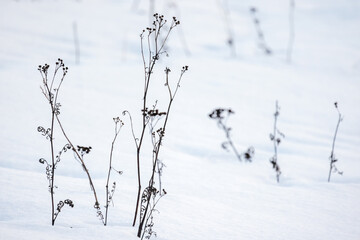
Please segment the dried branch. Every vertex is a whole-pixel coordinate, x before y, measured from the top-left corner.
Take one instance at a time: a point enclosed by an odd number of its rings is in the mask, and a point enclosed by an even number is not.
[[[338,169],[335,164],[338,160],[335,156],[334,153],[335,144],[338,130],[340,123],[343,119],[343,118],[338,108],[338,105],[336,101],[334,104],[336,109],[338,113],[338,120],[335,131],[333,139],[332,148],[331,153],[329,158],[330,160],[330,168],[328,178],[328,182],[330,182],[331,174],[332,172],[337,173],[341,175],[343,174],[343,172],[338,170]]]

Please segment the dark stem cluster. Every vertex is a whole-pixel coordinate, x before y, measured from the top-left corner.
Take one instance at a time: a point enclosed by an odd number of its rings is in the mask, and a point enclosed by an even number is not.
[[[231,135],[232,128],[227,125],[227,121],[228,119],[234,112],[233,110],[224,108],[218,108],[214,110],[209,114],[210,118],[216,121],[219,128],[223,130],[226,136],[226,141],[225,141],[221,144],[222,148],[226,150],[227,151],[232,150],[239,161],[242,161],[244,158],[246,162],[251,162],[254,156],[255,150],[252,146],[248,148],[245,152],[241,153],[237,150],[232,140]]]
[[[139,216],[139,224],[137,234],[138,237],[148,239],[157,234],[153,229],[154,223],[154,218],[153,214],[158,211],[156,207],[160,199],[167,194],[161,183],[161,177],[165,164],[159,159],[160,151],[165,135],[167,125],[173,102],[177,94],[183,74],[188,70],[188,66],[183,66],[177,81],[173,87],[170,86],[170,68],[165,67],[165,86],[167,90],[169,98],[166,109],[161,110],[157,108],[157,100],[151,109],[148,105],[149,86],[150,86],[155,65],[164,53],[166,54],[165,45],[171,32],[181,22],[174,17],[168,27],[164,16],[157,13],[153,15],[154,19],[152,26],[143,31],[140,36],[141,40],[141,54],[143,62],[144,76],[143,102],[141,110],[142,127],[140,137],[136,137],[134,131],[132,117],[128,111],[124,111],[122,115],[128,115],[130,119],[132,135],[135,143],[136,149],[137,176],[138,182],[138,192],[133,222],[134,226],[136,222],[137,216]],[[39,125],[38,132],[48,140],[50,141],[51,153],[51,162],[41,158],[39,162],[46,165],[46,173],[49,184],[49,190],[51,194],[52,212],[52,226],[65,205],[74,207],[73,201],[69,199],[59,201],[55,207],[54,200],[54,188],[55,170],[61,158],[62,154],[68,150],[72,150],[75,159],[86,173],[95,199],[94,207],[96,211],[97,217],[107,226],[109,209],[110,204],[114,204],[113,199],[116,188],[116,181],[110,181],[112,171],[122,175],[122,172],[115,169],[113,165],[113,156],[114,146],[121,129],[124,124],[119,117],[113,118],[115,126],[115,133],[111,146],[107,179],[105,189],[106,196],[105,211],[105,215],[101,210],[93,182],[88,169],[85,164],[84,157],[92,151],[92,146],[74,145],[70,140],[64,129],[59,117],[61,104],[58,101],[59,91],[68,70],[61,59],[58,59],[52,79],[48,77],[50,66],[47,64],[39,66],[38,70],[40,71],[43,81],[41,89],[51,108],[51,126],[47,128]],[[147,185],[141,195],[141,166],[140,157],[146,130],[149,130],[152,147],[152,166],[149,179]],[[54,151],[54,129],[55,125],[59,127],[60,131],[67,142],[55,157]],[[62,70],[62,74],[60,80],[56,79],[57,73]],[[252,154],[250,151],[247,156]]]
[[[270,158],[270,162],[272,166],[276,173],[276,178],[278,183],[280,179],[281,171],[278,162],[278,147],[281,142],[281,139],[285,137],[285,136],[277,127],[277,122],[280,111],[279,113],[280,107],[279,108],[278,103],[276,100],[276,109],[274,115],[274,124],[273,133],[270,133],[270,139],[273,143],[274,149],[274,155]]]
[[[130,119],[132,133],[136,148],[137,175],[138,183],[138,191],[133,222],[133,226],[135,226],[139,210],[140,208],[139,219],[139,223],[137,235],[140,238],[149,238],[156,233],[152,230],[153,222],[153,213],[155,210],[155,206],[158,201],[165,193],[161,186],[161,179],[162,169],[164,165],[159,159],[159,154],[165,134],[171,108],[174,99],[180,86],[180,82],[184,73],[188,70],[188,66],[184,66],[181,71],[176,87],[172,89],[169,83],[169,77],[171,70],[165,67],[165,82],[169,95],[169,100],[166,112],[156,108],[157,102],[150,109],[148,105],[149,87],[151,82],[155,65],[163,53],[167,54],[164,48],[171,32],[180,22],[174,16],[169,27],[165,28],[167,22],[162,15],[156,13],[153,15],[154,19],[151,27],[146,28],[140,35],[141,41],[141,53],[143,62],[144,76],[144,81],[143,100],[141,112],[142,122],[142,127],[140,137],[136,137],[133,126],[133,122],[131,114],[127,111],[122,112],[124,115],[128,115]],[[146,129],[149,129],[153,147],[152,156],[152,169],[147,186],[141,195],[142,186],[141,177],[141,151],[143,144]],[[159,183],[159,191],[155,186],[155,175],[158,175]],[[161,125],[160,128],[156,126]]]

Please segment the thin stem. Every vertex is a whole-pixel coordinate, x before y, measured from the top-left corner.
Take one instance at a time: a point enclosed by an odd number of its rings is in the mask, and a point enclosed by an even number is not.
[[[55,70],[52,78],[50,88],[48,82],[48,71],[49,65],[45,64],[44,67],[40,66],[39,69],[43,82],[44,88],[40,87],[44,95],[49,102],[51,109],[51,124],[50,133],[51,159],[51,166],[47,162],[48,167],[51,167],[50,179],[50,183],[51,205],[51,215],[52,213],[51,223],[53,227],[58,214],[55,214],[54,193],[55,172],[56,162],[55,164],[54,141],[54,134],[55,118],[57,114],[58,109],[57,108],[57,99],[60,87],[63,80],[66,74],[67,70],[64,66],[61,59],[61,62],[59,58],[59,60],[56,64]],[[62,67],[64,67],[64,71],[57,90],[52,88],[55,80],[56,75],[58,71]],[[55,97],[54,98],[53,90],[56,91]]]
[[[160,150],[166,129],[173,101],[180,85],[181,80],[183,75],[188,68],[186,65],[182,70],[178,81],[177,84],[174,94],[172,92],[170,86],[169,88],[168,76],[170,71],[167,67],[165,71],[166,73],[166,84],[168,88],[169,96],[169,103],[167,109],[166,116],[162,127],[162,131],[159,134],[159,140],[154,144],[154,148],[153,151],[155,154],[153,162],[152,173],[151,177],[149,181],[149,189],[153,189],[155,173],[156,171],[156,167],[158,164],[158,162]],[[142,219],[140,219],[140,222],[137,235],[140,238],[146,219],[146,217],[149,206],[151,194],[150,193],[147,199],[147,204],[145,208],[144,214]],[[161,192],[160,190],[160,194],[161,196]],[[152,214],[151,212],[150,215]]]
[[[51,184],[50,188],[51,196],[52,214],[52,225],[53,227],[55,223],[54,212],[55,214],[54,197],[54,185],[55,167],[55,163],[54,150],[53,135],[54,131],[54,127],[55,111],[53,106],[51,102],[53,102],[50,100],[51,107],[52,111],[51,130],[50,136],[51,150],[52,166],[51,171]]]
[[[274,140],[273,138],[274,150],[274,159],[276,166],[277,164],[277,142],[276,138],[277,128],[277,123],[278,113],[279,115],[278,110],[278,103],[276,100],[276,111],[274,115],[274,125],[273,136]],[[279,182],[279,175],[277,171],[277,182]]]
[[[220,118],[218,122],[218,123],[223,130],[224,130],[226,134],[226,138],[228,139],[228,142],[233,150],[235,154],[239,161],[242,161],[241,155],[240,155],[235,147],[231,138],[229,129],[228,128],[221,120]]]
[[[261,48],[264,52],[265,54],[270,55],[272,52],[268,46],[267,45],[265,39],[264,34],[260,26],[260,21],[257,17],[256,14],[258,10],[254,7],[252,7],[251,6],[250,11],[252,15],[255,27],[258,37],[259,44],[259,48]]]
[[[142,129],[139,141],[136,145],[137,151],[137,170],[138,186],[138,190],[135,211],[133,221],[133,226],[135,226],[138,213],[139,204],[140,204],[141,191],[142,185],[141,187],[140,159],[141,147],[143,142],[144,136],[145,131],[148,123],[148,120],[146,114],[147,102],[147,98],[150,81],[154,67],[165,44],[171,31],[177,24],[174,20],[165,38],[159,48],[158,36],[159,38],[161,28],[164,26],[165,22],[160,18],[155,20],[155,30],[148,28],[149,33],[148,34],[147,41],[149,54],[148,67],[146,67],[146,62],[144,54],[143,41],[143,34],[140,35],[141,39],[141,52],[143,61],[145,77],[143,104]],[[154,43],[155,41],[155,53],[156,54],[152,55],[151,50],[150,35],[155,31]]]
[[[65,132],[60,120],[57,115],[55,115],[58,123],[63,134],[66,139],[70,145],[73,151],[79,160],[82,166],[84,171],[85,171],[89,181],[90,187],[93,193],[95,199],[95,203],[94,207],[100,206],[99,205],[99,203],[94,185],[88,169],[87,168],[84,161],[82,157],[78,152],[70,140]]]
[[[49,89],[51,93],[52,90],[53,84],[54,83],[57,72],[62,66],[60,63],[61,62],[59,62],[56,67],[54,73],[51,84]],[[47,73],[46,76],[47,78]],[[63,77],[64,79],[64,74]]]
[[[52,90],[51,86],[49,89],[47,75],[46,73],[44,77],[43,76],[44,85],[46,88],[49,96],[46,98],[50,101],[49,102],[51,109],[51,130],[50,135],[51,155],[51,179],[50,190],[51,196],[52,216],[52,226],[54,226],[56,218],[55,216],[54,195],[54,186],[55,170],[55,166],[54,145],[53,139],[54,130],[55,110],[56,98],[54,104],[52,97]],[[53,84],[57,69],[56,69],[53,77],[52,84]]]
[[[227,29],[228,35],[228,37],[227,42],[230,48],[231,53],[232,57],[236,57],[236,49],[235,45],[234,36],[233,30],[231,24],[230,12],[227,0],[222,0],[224,1],[219,0],[218,3],[222,9],[223,11],[223,15],[225,24]]]
[[[127,113],[129,116],[131,127],[132,135],[135,142],[136,148],[138,148],[137,138],[136,137],[134,132],[133,123],[132,117],[129,111],[126,110],[124,111],[123,112],[124,117]]]
[[[270,140],[273,142],[274,146],[274,154],[272,158],[270,158],[270,162],[272,165],[272,166],[276,173],[276,177],[278,184],[279,182],[281,173],[280,168],[278,164],[277,148],[281,141],[281,137],[284,138],[285,136],[282,132],[281,133],[277,127],[277,122],[279,114],[279,110],[278,101],[276,101],[276,109],[274,115],[274,126],[273,133],[270,134]],[[277,136],[278,134],[279,136],[279,137]]]
[[[293,46],[295,37],[294,22],[295,1],[296,0],[290,0],[289,13],[289,36],[287,52],[287,62],[290,63],[291,63],[291,61]]]
[[[146,116],[147,96],[150,81],[152,74],[153,69],[155,65],[156,59],[155,57],[152,62],[151,59],[151,51],[149,38],[150,34],[149,32],[148,39],[149,59],[149,65],[147,74],[145,69],[145,87],[144,92],[143,103],[142,130],[140,138],[139,143],[135,144],[137,145],[137,165],[138,187],[138,191],[136,205],[133,222],[133,226],[135,226],[140,200],[141,191],[142,185],[141,187],[140,158],[141,148],[144,137],[145,130],[148,122],[147,121]],[[143,56],[144,66],[146,66],[145,59]],[[142,54],[144,57],[143,52],[143,47],[142,47]],[[144,46],[142,45],[142,40],[141,42],[141,46]]]
[[[156,150],[154,149],[156,151],[153,165],[152,174],[150,179],[149,184],[150,189],[152,189],[154,182],[155,169],[157,164],[158,157],[160,150],[161,145],[162,147],[163,134],[160,134],[160,137],[157,146]],[[140,219],[140,222],[137,235],[140,238],[143,228],[149,205],[151,194],[148,197],[147,201],[147,205],[146,205],[143,219]],[[171,98],[168,105],[166,117],[163,126],[163,132],[165,132],[165,129],[167,124],[169,113],[173,100],[173,98]]]
[[[328,182],[330,182],[331,174],[332,170],[334,166],[335,159],[334,154],[335,143],[336,139],[339,126],[342,119],[341,115],[337,107],[337,104],[335,104],[336,108],[338,112],[338,120],[333,139],[332,148],[330,158],[330,168],[328,178]]]
[[[158,52],[158,54],[161,53],[162,49],[163,49],[168,38],[170,34],[170,33],[175,26],[177,26],[177,23],[174,21],[173,21],[170,27],[169,31],[168,31],[166,36],[162,43],[162,44],[159,49]]]
[[[109,187],[108,189],[109,183],[112,167],[112,160],[114,145],[121,128],[121,124],[123,123],[120,123],[120,128],[118,129],[117,130],[118,122],[115,122],[115,135],[111,145],[110,157],[109,164],[108,174],[107,178],[106,187],[106,206],[105,219],[104,223],[105,227],[107,225],[107,221],[109,205]]]
[[[152,200],[154,201],[152,206],[150,210],[151,213],[154,211],[157,204],[162,197],[164,195],[159,195],[161,196],[155,201],[156,200]],[[146,226],[152,214],[149,214],[146,219],[145,223],[145,227]],[[143,231],[141,238],[141,240],[144,238],[145,231]],[[161,192],[159,193],[161,194]],[[138,237],[140,237],[139,235]]]

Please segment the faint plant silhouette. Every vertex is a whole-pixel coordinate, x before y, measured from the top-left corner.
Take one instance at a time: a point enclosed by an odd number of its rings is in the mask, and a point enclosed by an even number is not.
[[[254,7],[251,7],[250,10],[251,15],[253,19],[254,25],[257,33],[258,41],[258,45],[261,50],[267,55],[271,55],[272,53],[272,51],[267,44],[265,40],[264,34],[262,28],[261,30],[260,21],[257,15],[258,9]]]
[[[226,28],[227,34],[227,43],[230,49],[230,52],[232,57],[236,57],[236,53],[235,38],[233,29],[232,24],[233,26],[230,16],[230,9],[228,5],[228,1],[226,0],[217,0],[218,4],[223,13],[224,23]]]
[[[289,9],[289,35],[287,51],[287,62],[290,63],[291,63],[292,59],[293,45],[294,45],[295,37],[295,23],[294,19],[295,7],[295,0],[290,0]]]

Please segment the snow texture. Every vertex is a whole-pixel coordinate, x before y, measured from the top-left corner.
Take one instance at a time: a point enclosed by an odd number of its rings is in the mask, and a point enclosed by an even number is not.
[[[164,162],[163,185],[168,193],[158,204],[159,213],[154,215],[154,229],[159,240],[213,240],[217,239],[280,240],[360,240],[360,27],[360,2],[356,0],[312,0],[295,1],[294,22],[295,38],[291,63],[286,61],[289,32],[289,0],[258,1],[214,0],[181,1],[161,0],[146,1],[90,0],[1,0],[0,8],[0,239],[54,239],[92,239],[123,240],[136,239],[136,227],[131,226],[137,193],[136,152],[128,118],[122,116],[122,111],[128,110],[133,114],[135,133],[139,134],[141,124],[140,111],[142,102],[143,76],[139,34],[150,22],[152,11],[163,13],[168,20],[175,16],[182,22],[172,33],[166,46],[169,57],[163,56],[154,71],[153,85],[149,102],[159,101],[159,108],[164,107],[167,99],[164,70],[166,66],[172,69],[170,76],[173,82],[177,80],[182,66],[189,65],[189,70],[184,76],[172,110],[160,158]],[[50,108],[39,87],[42,80],[37,68],[39,64],[49,63],[51,73],[59,56],[69,68],[59,97],[62,104],[60,118],[69,136],[76,145],[92,146],[92,152],[85,158],[103,207],[105,203],[105,186],[111,142],[114,134],[112,117],[120,116],[125,124],[115,145],[114,167],[124,173],[120,176],[112,175],[112,181],[118,182],[113,205],[109,210],[109,224],[105,227],[99,221],[93,208],[93,197],[85,174],[70,152],[65,154],[57,169],[55,199],[73,199],[75,207],[71,209],[65,206],[52,228],[50,197],[44,166],[37,159],[50,157],[49,143],[37,131],[38,126],[50,127]],[[220,148],[226,136],[207,115],[218,107],[231,108],[235,113],[228,121],[236,147],[244,152],[248,146],[255,146],[255,156],[252,163],[239,162],[232,153]],[[286,135],[278,149],[278,162],[282,171],[280,183],[276,183],[275,173],[268,160],[273,156],[273,146],[269,136],[273,128],[275,105],[277,99],[281,108],[277,126]],[[337,102],[344,119],[340,125],[335,148],[337,165],[344,175],[332,174],[331,183],[327,182],[332,141],[338,116],[333,102]],[[249,8],[255,7],[266,42],[274,54],[268,56],[259,48],[257,34]],[[145,183],[149,177],[151,148],[148,138],[144,147],[142,176]],[[74,41],[74,24],[76,24],[80,50],[80,63],[76,65]],[[231,32],[236,55],[226,42]],[[59,150],[65,141],[58,132],[56,143]]]

